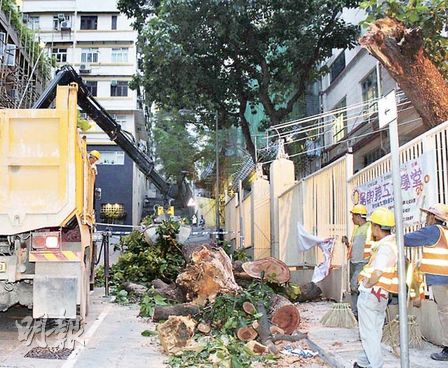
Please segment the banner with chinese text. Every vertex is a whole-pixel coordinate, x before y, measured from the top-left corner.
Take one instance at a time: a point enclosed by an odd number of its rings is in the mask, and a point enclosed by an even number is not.
[[[421,224],[425,216],[421,213],[420,208],[430,206],[435,200],[436,187],[433,154],[425,153],[418,158],[407,162],[401,165],[401,189],[403,204],[403,220],[405,226],[411,226]],[[352,195],[353,204],[363,204],[367,206],[368,214],[378,207],[386,207],[393,210],[394,204],[392,175],[390,172],[355,188]]]

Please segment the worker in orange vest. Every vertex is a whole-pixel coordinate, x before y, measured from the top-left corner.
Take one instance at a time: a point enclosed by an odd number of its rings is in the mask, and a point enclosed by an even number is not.
[[[426,274],[426,284],[432,288],[432,292],[436,303],[443,334],[443,350],[439,353],[432,353],[431,358],[438,361],[448,361],[448,240],[448,230],[447,226],[448,220],[448,205],[439,203],[432,206],[427,209],[421,208],[421,211],[426,212],[426,226],[416,231],[404,235],[404,245],[408,247],[422,247],[422,258],[420,262],[420,271]]]
[[[384,363],[381,348],[381,341],[389,293],[398,294],[398,280],[397,267],[398,251],[395,236],[391,234],[392,229],[395,225],[395,221],[393,212],[386,208],[381,207],[373,211],[370,217],[372,236],[375,242],[371,249],[371,256],[368,263],[361,272],[359,278],[359,292],[358,303],[359,331],[363,350],[354,365],[356,367],[382,368]]]
[[[358,293],[358,276],[370,257],[371,229],[370,221],[367,221],[367,207],[361,204],[356,204],[350,212],[352,216],[352,221],[355,226],[352,235],[350,243],[345,235],[342,239],[342,242],[348,247],[347,258],[349,260],[350,280],[351,305],[352,311],[356,318],[358,317],[357,305]]]

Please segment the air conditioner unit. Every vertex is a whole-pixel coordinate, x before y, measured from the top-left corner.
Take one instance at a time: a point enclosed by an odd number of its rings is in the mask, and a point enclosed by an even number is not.
[[[118,81],[116,80],[111,80],[111,86],[115,87],[116,86],[118,85]]]
[[[69,21],[62,21],[60,24],[61,30],[64,30],[71,29],[71,22]]]
[[[58,14],[58,19],[61,20],[65,20],[65,14]]]
[[[89,64],[81,64],[79,70],[80,73],[82,74],[86,74],[91,72],[91,68]]]

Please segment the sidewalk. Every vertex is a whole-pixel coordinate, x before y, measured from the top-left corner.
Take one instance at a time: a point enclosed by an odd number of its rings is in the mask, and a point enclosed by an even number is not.
[[[361,343],[359,338],[358,329],[333,328],[325,327],[320,324],[320,320],[325,313],[331,309],[333,302],[315,302],[311,303],[298,304],[301,316],[300,332],[308,332],[311,347],[319,352],[322,358],[335,368],[351,368],[361,350]],[[430,358],[430,354],[434,352],[439,352],[441,348],[424,341],[422,349],[410,349],[410,366],[414,368],[444,368],[448,367],[448,362],[436,362]],[[400,367],[400,359],[393,354],[391,348],[383,344],[383,348],[385,363],[384,368],[395,368]]]

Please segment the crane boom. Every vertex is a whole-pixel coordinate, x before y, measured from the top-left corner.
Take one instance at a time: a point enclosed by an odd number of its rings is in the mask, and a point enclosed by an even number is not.
[[[98,102],[91,94],[81,77],[78,74],[71,65],[66,65],[58,70],[54,78],[33,106],[34,109],[44,108],[48,108],[56,96],[56,90],[58,85],[68,85],[71,83],[77,83],[78,87],[78,105],[109,137],[113,141],[127,154],[145,176],[150,179],[161,193],[166,197],[170,197],[174,198],[176,194],[175,188],[166,182],[154,169],[154,163],[148,155],[138,147],[137,143],[127,133],[122,130],[120,125],[113,118]]]

